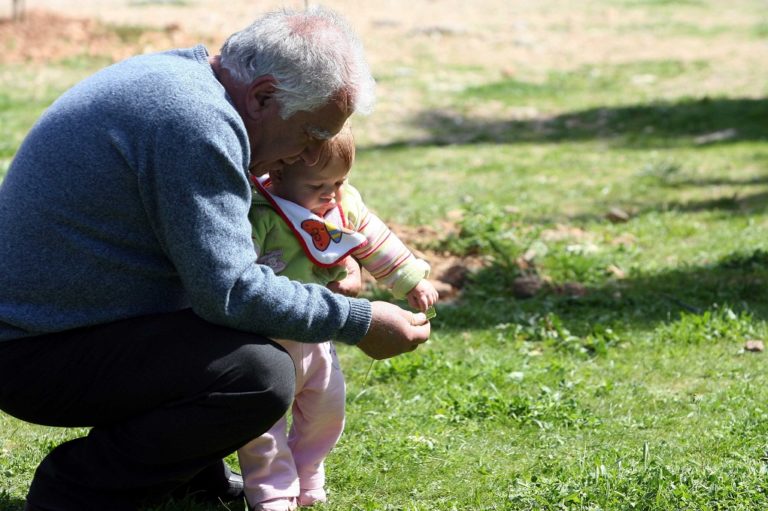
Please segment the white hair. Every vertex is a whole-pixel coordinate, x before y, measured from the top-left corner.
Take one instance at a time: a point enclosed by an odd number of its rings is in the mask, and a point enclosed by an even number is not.
[[[325,105],[333,98],[345,99],[350,112],[371,113],[375,102],[375,84],[359,38],[344,19],[332,10],[314,5],[305,11],[281,10],[268,13],[244,29],[230,36],[221,48],[221,63],[240,83],[249,83],[259,77],[269,75],[276,80],[276,98],[280,105],[280,116],[285,119],[300,111],[313,111]]]

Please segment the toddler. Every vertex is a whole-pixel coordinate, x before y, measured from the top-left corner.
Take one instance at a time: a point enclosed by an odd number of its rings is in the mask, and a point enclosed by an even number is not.
[[[307,166],[302,160],[254,179],[253,203],[249,214],[258,262],[270,266],[275,273],[300,281],[325,285],[342,280],[346,275],[345,259],[352,256],[379,281],[389,287],[396,298],[406,298],[412,307],[424,312],[438,300],[438,293],[427,279],[430,265],[416,257],[364,204],[358,191],[346,182],[356,154],[350,127],[346,127],[325,144],[317,165]],[[238,450],[238,455],[245,483],[245,493],[250,506],[257,511],[284,511],[325,501],[324,459],[340,438],[344,424],[345,385],[332,341],[310,344],[284,340],[277,340],[290,354],[296,367],[296,392],[291,410],[292,422],[289,432],[285,416],[266,433]]]

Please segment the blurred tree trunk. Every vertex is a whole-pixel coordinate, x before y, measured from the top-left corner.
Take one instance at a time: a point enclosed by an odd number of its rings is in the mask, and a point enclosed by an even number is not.
[[[13,0],[12,15],[12,20],[19,20],[23,19],[24,15],[24,0]]]

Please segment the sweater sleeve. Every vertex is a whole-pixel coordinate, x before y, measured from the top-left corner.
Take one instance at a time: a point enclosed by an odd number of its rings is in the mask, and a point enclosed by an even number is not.
[[[201,109],[193,103],[201,98],[182,99],[185,103],[174,109],[185,114],[155,127],[155,146],[150,161],[139,171],[140,191],[157,237],[174,266],[187,292],[194,312],[209,321],[270,336],[306,342],[319,342],[333,338],[352,344],[360,340],[368,330],[371,318],[370,302],[336,295],[319,285],[301,284],[276,275],[268,267],[257,264],[248,212],[251,201],[251,190],[245,171],[249,157],[247,137],[239,119],[222,109]]]
[[[344,192],[344,202],[349,220],[354,228],[365,236],[368,242],[365,246],[352,253],[353,257],[379,282],[391,289],[395,298],[401,299],[423,279],[429,275],[430,267],[427,262],[416,257],[400,239],[374,214],[367,209],[358,191],[350,185],[345,185]]]

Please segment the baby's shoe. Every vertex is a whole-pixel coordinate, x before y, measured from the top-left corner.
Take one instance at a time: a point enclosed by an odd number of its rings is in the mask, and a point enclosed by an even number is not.
[[[258,503],[252,508],[252,511],[295,511],[297,508],[296,498],[292,497],[286,498],[278,498]]]
[[[317,489],[310,489],[312,490],[301,489],[298,499],[298,504],[301,506],[308,507],[318,502],[324,503],[327,499],[326,491],[322,488]]]

